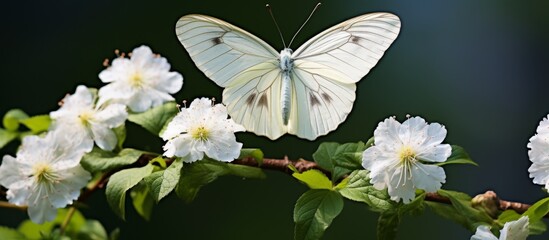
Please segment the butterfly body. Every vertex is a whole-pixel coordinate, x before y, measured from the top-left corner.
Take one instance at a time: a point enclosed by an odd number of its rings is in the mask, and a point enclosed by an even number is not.
[[[281,91],[281,106],[283,125],[287,126],[289,121],[291,104],[291,72],[293,69],[293,61],[292,56],[293,50],[286,48],[280,52],[280,67],[282,76]]]
[[[228,113],[234,121],[244,126],[247,130],[274,140],[286,133],[294,134],[301,138],[313,140],[332,131],[345,120],[352,109],[355,98],[356,83],[364,77],[383,55],[385,51],[396,38],[400,30],[400,19],[391,13],[371,13],[355,17],[331,27],[312,38],[294,51],[288,48],[278,52],[262,40],[244,30],[222,20],[209,16],[194,14],[181,17],[176,24],[176,35],[198,68],[209,78],[223,88],[223,102],[227,107]]]

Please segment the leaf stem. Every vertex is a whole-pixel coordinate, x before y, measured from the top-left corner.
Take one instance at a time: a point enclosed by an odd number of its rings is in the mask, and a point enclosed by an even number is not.
[[[60,227],[60,235],[63,236],[68,225],[73,216],[76,211],[76,207],[75,206],[71,206],[61,226]]]

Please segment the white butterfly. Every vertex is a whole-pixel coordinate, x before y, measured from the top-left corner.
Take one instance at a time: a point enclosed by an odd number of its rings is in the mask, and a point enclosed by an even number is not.
[[[308,41],[294,52],[288,48],[284,49],[279,53],[265,42],[253,35],[231,24],[213,17],[194,14],[181,17],[176,24],[176,34],[198,68],[218,85],[225,88],[223,92],[223,102],[233,120],[244,126],[247,130],[274,140],[286,133],[294,134],[301,138],[312,140],[333,130],[346,119],[352,108],[355,97],[356,82],[366,75],[382,56],[384,52],[396,38],[400,30],[400,19],[391,13],[370,13],[350,19],[325,30]]]

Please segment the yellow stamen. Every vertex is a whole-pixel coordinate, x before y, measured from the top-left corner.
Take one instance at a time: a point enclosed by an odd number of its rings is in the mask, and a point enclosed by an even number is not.
[[[207,140],[209,136],[209,131],[203,126],[199,126],[201,127],[196,128],[191,131],[191,134],[194,139],[202,141],[206,141]]]

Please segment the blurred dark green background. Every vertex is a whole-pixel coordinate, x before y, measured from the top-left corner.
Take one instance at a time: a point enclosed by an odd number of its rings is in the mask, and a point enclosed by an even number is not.
[[[445,124],[449,132],[446,142],[463,146],[480,166],[446,166],[447,182],[443,187],[474,195],[492,189],[504,199],[531,203],[545,196],[540,186],[533,185],[527,171],[529,164],[526,145],[539,122],[549,111],[548,93],[549,29],[548,3],[543,1],[466,0],[462,1],[411,0],[391,1],[329,1],[325,2],[294,42],[294,49],[321,30],[352,17],[369,12],[388,11],[399,15],[403,24],[399,37],[383,58],[365,79],[358,83],[356,100],[353,111],[345,122],[334,132],[313,142],[287,135],[274,142],[248,133],[237,135],[246,147],[261,147],[268,157],[310,158],[319,143],[325,141],[349,142],[368,140],[379,121],[393,115],[402,120],[406,114],[419,115],[430,121]],[[47,113],[58,108],[57,103],[66,93],[73,93],[78,83],[93,87],[103,86],[97,76],[105,58],[114,58],[113,49],[128,52],[144,43],[168,59],[173,69],[183,74],[185,79],[182,91],[175,96],[178,101],[203,96],[221,98],[221,90],[196,68],[175,36],[174,27],[178,18],[186,14],[199,13],[218,17],[243,28],[263,39],[277,49],[283,48],[277,32],[264,6],[270,2],[287,42],[300,26],[316,2],[283,0],[269,1],[188,1],[64,1],[11,1],[2,3],[0,10],[1,34],[0,116],[12,108],[21,108],[33,115]],[[285,174],[268,171],[268,179],[264,181],[225,177],[204,188],[194,203],[186,205],[173,196],[162,201],[155,209],[151,221],[147,222],[136,215],[128,201],[127,223],[119,220],[107,206],[103,192],[97,192],[83,211],[86,217],[100,219],[110,231],[119,225],[124,239],[291,239],[293,232],[293,204],[307,188]],[[344,210],[325,233],[325,239],[374,238],[377,215],[368,211],[362,204],[346,201]],[[397,239],[468,239],[471,233],[457,225],[427,212],[424,216],[404,218]],[[127,145],[160,152],[162,141],[130,124]],[[27,215],[13,210],[0,209],[0,225],[16,226]],[[0,154],[14,154],[16,145],[12,144]],[[548,239],[546,235],[534,239]]]

